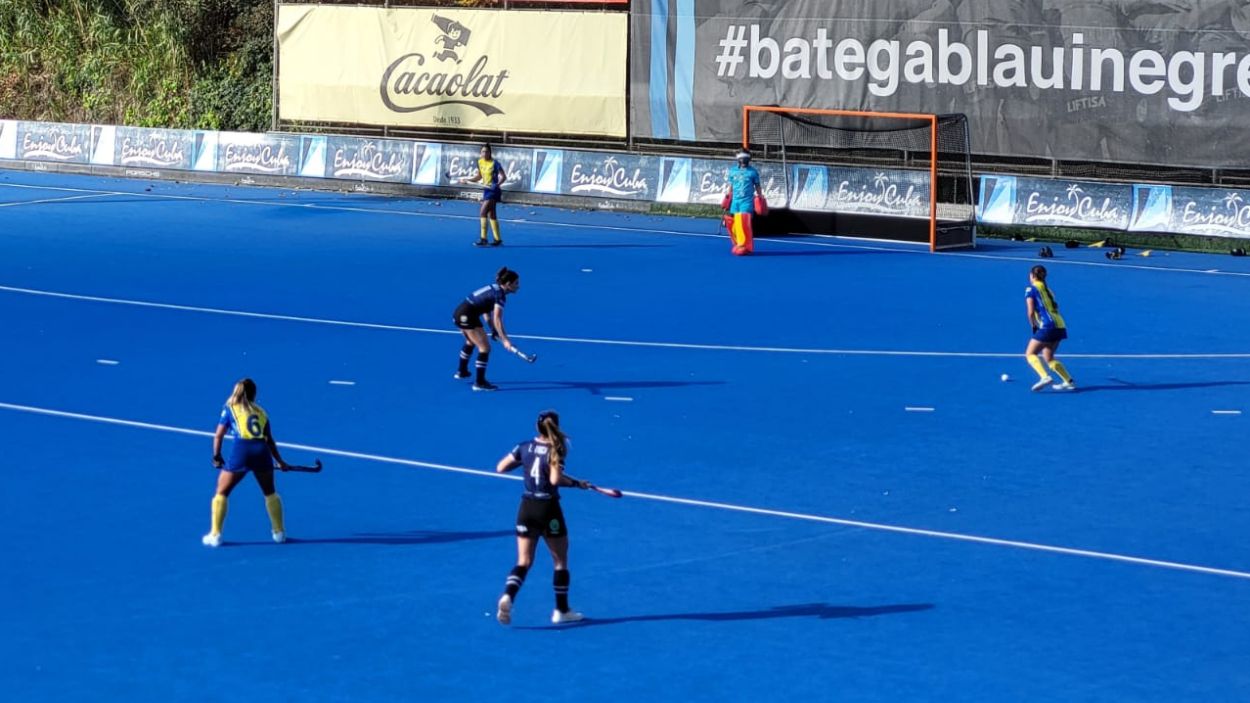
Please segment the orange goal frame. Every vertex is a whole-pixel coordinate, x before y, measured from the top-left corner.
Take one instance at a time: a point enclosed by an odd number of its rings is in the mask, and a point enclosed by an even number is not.
[[[750,121],[750,113],[755,112],[793,114],[810,114],[855,117],[917,120],[929,122],[929,177],[930,181],[929,194],[929,244],[930,252],[937,252],[937,244],[938,126],[939,115],[923,113],[884,112],[853,110],[744,105],[742,115],[742,144],[744,149],[748,149]]]

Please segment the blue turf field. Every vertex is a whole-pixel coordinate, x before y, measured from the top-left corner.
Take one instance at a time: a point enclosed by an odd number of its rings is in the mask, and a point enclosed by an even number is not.
[[[1076,394],[1029,393],[1023,291],[1037,245],[985,242],[974,252],[929,255],[914,248],[821,238],[758,241],[755,258],[734,258],[711,220],[564,211],[503,203],[505,248],[476,250],[476,204],[0,172],[0,316],[5,328],[0,416],[5,450],[0,685],[12,701],[692,701],[1242,701],[1250,699],[1250,482],[1243,446],[1250,409],[1250,260],[1163,253],[1109,263],[1098,249],[1058,250],[1049,277],[1073,333],[1060,352],[1083,389]],[[507,630],[493,620],[494,604],[513,560],[517,482],[486,475],[546,407],[558,408],[574,443],[569,472],[634,493],[621,500],[568,492],[573,604],[592,618],[581,626],[551,627],[550,558],[541,550]],[[222,550],[202,548],[214,483],[208,434],[235,379],[252,376],[292,461],[325,460],[323,475],[278,475],[292,543],[272,545],[262,499],[251,479],[233,494]],[[502,391],[479,395],[451,377],[460,341],[449,320],[455,303],[504,264],[523,276],[506,314],[508,331],[540,361],[530,366],[496,348],[489,372]]]

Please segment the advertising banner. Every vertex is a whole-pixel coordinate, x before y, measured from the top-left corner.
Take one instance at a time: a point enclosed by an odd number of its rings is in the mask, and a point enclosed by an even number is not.
[[[326,153],[323,176],[328,178],[406,183],[411,180],[413,165],[413,142],[407,141],[335,136],[326,137]]]
[[[18,122],[13,120],[0,120],[0,159],[16,159],[16,152]]]
[[[1250,161],[1250,143],[1240,138],[1250,123],[1250,8],[1244,0],[1179,0],[1158,3],[1075,0],[894,0],[890,2],[807,0],[633,0],[631,7],[631,133],[636,137],[701,142],[738,142],[741,138],[741,108],[743,104],[968,115],[976,154],[1211,167],[1243,166]]]
[[[382,8],[280,4],[277,18],[279,119],[413,127],[428,127],[626,137],[626,67],[628,23],[626,13],[464,10],[455,8]]]
[[[677,157],[662,157],[660,161],[659,192],[656,199],[660,202],[719,205],[729,190],[727,175],[732,164],[724,160],[700,159]],[[783,167],[769,162],[752,162],[760,173],[762,190],[770,208],[781,208],[787,206],[787,195]]]
[[[980,222],[997,224],[1044,225],[1100,228],[1124,230],[1128,228],[1132,214],[1132,186],[1120,184],[1028,178],[1009,176],[987,175],[981,177],[980,208]]]
[[[1129,229],[1133,231],[1162,232],[1219,237],[1250,238],[1250,191],[1243,190],[1152,185],[1137,185],[1133,191],[1134,216]]]
[[[481,146],[464,144],[443,144],[440,152],[441,158],[440,179],[432,183],[439,185],[455,185],[462,178],[472,179],[464,186],[478,186],[480,182],[479,160]],[[533,163],[533,149],[513,147],[497,147],[492,149],[492,158],[502,167],[505,177],[501,187],[505,190],[529,191]]]
[[[19,160],[82,164],[89,164],[95,132],[101,128],[90,125],[32,122],[16,122],[16,128],[13,158]]]
[[[278,176],[291,176],[298,174],[301,152],[301,137],[289,135],[273,135],[246,133],[221,132],[216,134],[216,150],[215,170],[222,173],[256,174]]]
[[[196,141],[196,132],[188,130],[166,130],[119,126],[105,131],[113,139],[110,146],[103,139],[97,146],[97,154],[111,146],[107,154],[102,154],[110,165],[138,168],[170,169],[189,170],[193,167]]]

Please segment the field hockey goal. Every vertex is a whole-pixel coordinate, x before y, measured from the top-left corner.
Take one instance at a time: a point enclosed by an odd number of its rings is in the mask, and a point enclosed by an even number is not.
[[[771,106],[743,106],[743,145],[757,160],[780,162],[786,195],[786,208],[776,208],[758,224],[767,233],[819,233],[928,244],[930,251],[975,246],[975,210],[967,117],[961,114],[898,113]]]

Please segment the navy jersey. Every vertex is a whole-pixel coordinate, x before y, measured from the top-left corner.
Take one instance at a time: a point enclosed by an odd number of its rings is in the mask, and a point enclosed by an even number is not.
[[[534,440],[529,440],[516,445],[510,455],[521,464],[524,475],[524,497],[542,500],[559,500],[559,488],[550,483],[550,458],[551,446]]]
[[[471,315],[478,316],[491,313],[496,305],[504,308],[507,294],[499,284],[492,284],[473,291],[464,301],[469,305]]]

